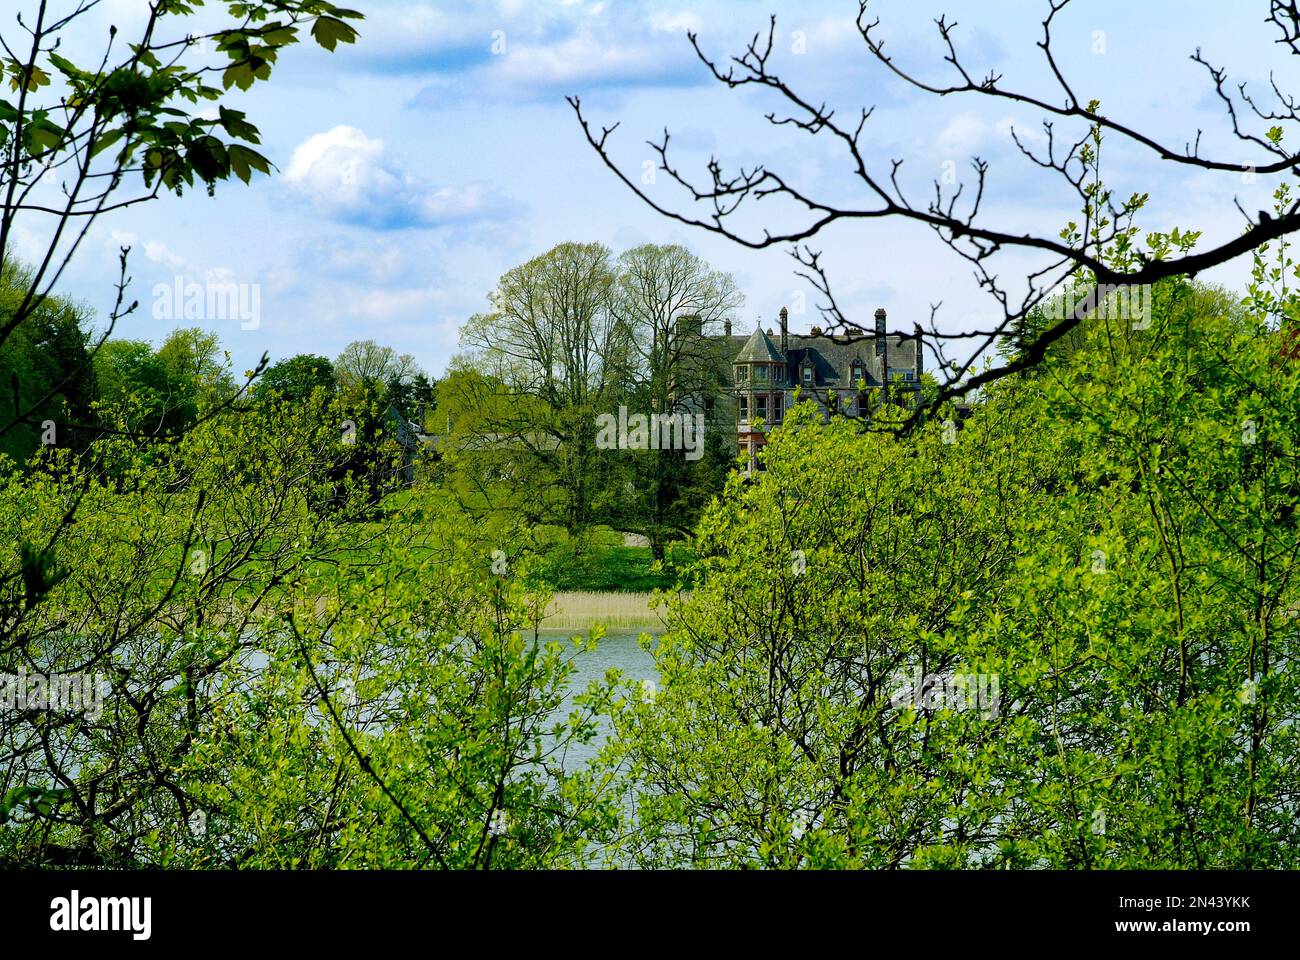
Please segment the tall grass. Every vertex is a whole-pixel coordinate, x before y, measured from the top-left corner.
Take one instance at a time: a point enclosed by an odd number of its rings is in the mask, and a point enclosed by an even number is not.
[[[546,617],[541,625],[545,629],[587,630],[599,622],[611,631],[643,631],[657,633],[663,630],[666,607],[650,608],[650,601],[652,594],[648,592],[602,592],[575,591],[556,593],[548,609]]]

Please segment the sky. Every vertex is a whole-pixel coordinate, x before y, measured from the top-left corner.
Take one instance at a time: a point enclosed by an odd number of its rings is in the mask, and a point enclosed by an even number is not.
[[[784,248],[755,251],[656,214],[613,176],[586,142],[564,95],[578,95],[594,124],[620,124],[610,141],[613,154],[636,180],[652,155],[645,141],[671,132],[674,162],[698,177],[712,156],[729,169],[764,163],[803,188],[847,204],[867,202],[845,156],[829,139],[770,124],[764,115],[780,106],[768,90],[727,88],[713,79],[691,50],[685,31],[695,30],[705,51],[725,60],[777,16],[772,68],[810,101],[827,102],[847,118],[874,106],[863,140],[878,171],[901,158],[900,179],[920,201],[946,171],[964,179],[973,154],[990,162],[983,224],[1052,236],[1077,212],[1065,185],[1018,154],[1010,131],[1042,145],[1041,113],[975,96],[932,97],[901,84],[868,55],[855,26],[857,2],[589,0],[347,0],[366,15],[358,44],[328,54],[306,43],[284,53],[271,81],[230,99],[260,127],[273,174],[132,207],[99,220],[61,285],[102,320],[111,306],[119,248],[131,245],[131,293],[142,304],[116,334],[159,342],[173,327],[194,322],[218,333],[241,371],[267,352],[273,361],[302,352],[335,356],[352,340],[371,339],[409,354],[436,376],[458,350],[458,330],[470,315],[488,309],[488,295],[502,273],[563,241],[600,242],[619,252],[642,242],[681,243],[734,277],[745,298],[737,327],[772,326],[780,306],[790,306],[792,331],[816,324],[815,297]],[[1188,59],[1197,48],[1251,91],[1266,92],[1271,70],[1280,87],[1300,93],[1300,73],[1266,22],[1267,1],[1076,2],[1056,20],[1054,50],[1075,91],[1118,119],[1178,148],[1201,133],[1202,153],[1245,164],[1260,160],[1237,141],[1204,69]],[[966,265],[924,227],[886,219],[838,225],[816,237],[841,306],[864,323],[883,306],[894,330],[929,321],[935,303],[940,329],[959,330],[994,315]],[[1003,83],[1055,101],[1061,97],[1038,47],[1046,0],[901,0],[870,4],[898,64],[938,83],[953,79],[932,21],[943,13],[956,22],[957,51],[973,74],[1000,73]],[[1103,175],[1118,195],[1151,194],[1138,223],[1146,230],[1204,230],[1203,246],[1229,239],[1244,227],[1233,198],[1252,211],[1267,207],[1275,181],[1169,165],[1115,139],[1103,146]],[[177,317],[166,288],[181,283],[232,283],[257,294],[258,319]],[[104,0],[67,48],[88,58],[114,25],[137,23],[144,0]],[[688,200],[660,174],[645,189],[667,206],[689,213]],[[1249,275],[1245,257],[1205,277],[1240,289]],[[1015,290],[1032,260],[1008,254],[997,269]],[[39,250],[40,223],[20,224],[16,253]],[[800,222],[790,209],[773,207],[761,220],[778,229]]]

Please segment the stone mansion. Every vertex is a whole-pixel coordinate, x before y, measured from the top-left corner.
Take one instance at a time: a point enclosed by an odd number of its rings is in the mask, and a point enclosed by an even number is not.
[[[842,336],[825,335],[817,326],[807,335],[791,334],[788,329],[788,311],[783,307],[779,314],[779,334],[760,326],[749,337],[733,336],[728,321],[723,340],[736,350],[731,363],[731,385],[736,405],[737,452],[753,463],[756,452],[766,441],[765,431],[782,422],[786,410],[792,405],[795,388],[800,387],[800,400],[813,399],[824,409],[837,408],[850,416],[866,412],[882,398],[909,406],[920,400],[924,352],[918,337],[886,334],[886,310],[876,309],[874,330],[870,333]]]

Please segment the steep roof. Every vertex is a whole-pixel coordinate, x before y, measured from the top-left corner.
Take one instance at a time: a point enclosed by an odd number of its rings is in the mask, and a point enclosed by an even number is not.
[[[416,425],[405,417],[394,405],[390,404],[386,412],[386,418],[394,424],[394,437],[401,446],[409,450],[418,449],[421,445]]]
[[[783,363],[786,359],[779,351],[760,325],[745,343],[740,352],[735,359],[734,363],[767,362]]]
[[[823,385],[853,386],[852,365],[855,360],[861,361],[864,377],[869,384],[880,384],[886,376],[876,352],[875,338],[871,335],[844,337],[790,335],[790,362],[797,367],[807,358],[813,361],[815,372],[815,384]],[[914,369],[915,357],[915,340],[892,334],[885,338],[887,353],[886,366],[890,368]]]

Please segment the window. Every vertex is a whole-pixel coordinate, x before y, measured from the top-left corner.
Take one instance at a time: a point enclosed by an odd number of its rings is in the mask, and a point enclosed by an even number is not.
[[[748,397],[744,396],[738,397],[738,419],[743,422],[749,419]]]
[[[755,399],[755,411],[756,417],[767,420],[768,410],[768,396],[757,396]]]
[[[773,422],[778,423],[782,421],[783,417],[784,394],[778,394],[773,397]]]
[[[735,378],[737,383],[748,382],[749,378],[749,369],[747,365],[736,365],[735,370]]]
[[[767,365],[759,365],[755,367],[755,381],[762,383],[766,383],[768,379],[769,370]]]
[[[811,384],[813,381],[813,370],[811,364],[804,364],[802,372],[802,379],[805,384]]]
[[[859,382],[863,380],[863,364],[859,361],[854,361],[852,365],[851,375],[852,385],[856,386]]]

